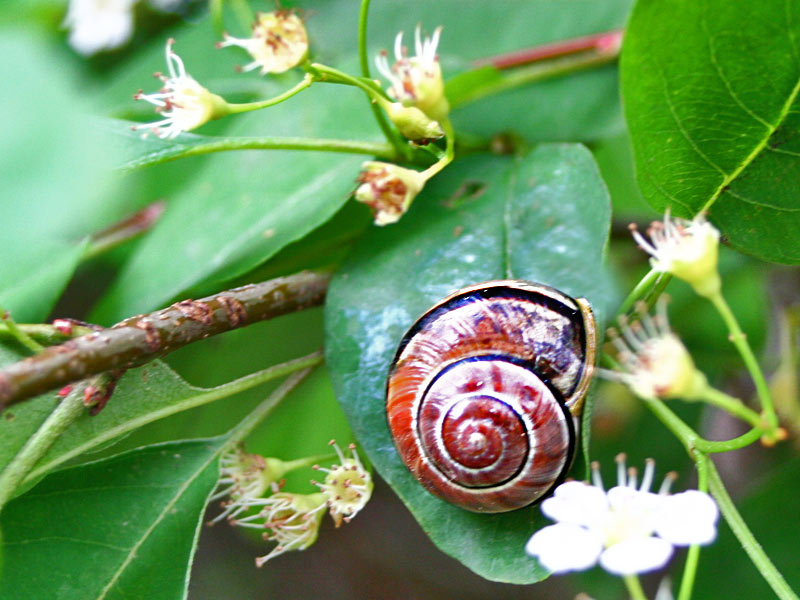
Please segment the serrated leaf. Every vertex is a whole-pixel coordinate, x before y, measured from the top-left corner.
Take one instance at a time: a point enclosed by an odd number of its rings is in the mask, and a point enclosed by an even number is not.
[[[0,583],[0,597],[9,600],[28,600],[32,598],[51,598],[61,600],[109,600],[131,598],[174,600],[185,597],[189,570],[205,505],[218,477],[218,459],[226,437],[151,446],[52,474],[29,492],[9,503],[0,517],[3,533],[4,570]]]
[[[550,284],[576,296],[588,297],[601,320],[608,311],[611,293],[602,262],[609,229],[610,211],[608,195],[589,151],[577,145],[543,145],[519,161],[477,155],[458,161],[429,184],[400,223],[367,234],[331,284],[326,307],[326,353],[334,388],[358,439],[382,477],[393,487],[437,546],[486,578],[515,583],[530,583],[546,577],[546,572],[524,553],[525,542],[541,521],[536,507],[499,515],[483,515],[466,512],[427,493],[401,463],[389,432],[384,411],[386,378],[391,360],[401,338],[413,321],[436,301],[462,286],[490,279],[514,277]]]
[[[800,121],[797,117],[800,101],[800,4],[778,0],[753,3],[722,0],[642,0],[636,6],[627,29],[621,62],[622,92],[634,149],[639,184],[647,201],[661,212],[668,206],[681,216],[690,216],[704,209],[736,248],[766,260],[792,264],[800,262],[800,202],[796,193],[800,183]]]

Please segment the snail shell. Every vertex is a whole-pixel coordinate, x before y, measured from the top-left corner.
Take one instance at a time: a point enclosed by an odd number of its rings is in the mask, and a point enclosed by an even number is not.
[[[428,310],[403,337],[391,368],[387,388],[387,417],[399,454],[414,476],[431,492],[456,505],[475,512],[503,512],[525,507],[543,496],[563,478],[573,459],[578,418],[591,379],[596,351],[595,321],[587,301],[571,298],[548,286],[513,280],[485,282],[459,290]]]

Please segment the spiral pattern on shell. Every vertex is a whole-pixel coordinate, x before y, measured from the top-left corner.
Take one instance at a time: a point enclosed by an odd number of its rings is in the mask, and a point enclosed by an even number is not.
[[[525,507],[543,496],[563,477],[573,458],[576,423],[591,376],[595,352],[594,319],[586,301],[573,299],[549,287],[525,282],[506,280],[479,284],[456,292],[426,312],[403,338],[391,369],[387,389],[387,417],[400,456],[417,479],[431,492],[470,511],[501,512]]]

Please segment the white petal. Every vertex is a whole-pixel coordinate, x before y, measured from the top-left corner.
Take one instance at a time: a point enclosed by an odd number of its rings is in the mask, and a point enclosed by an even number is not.
[[[589,526],[600,522],[608,512],[608,503],[605,492],[600,488],[581,482],[572,481],[561,484],[556,488],[553,496],[542,503],[541,508],[543,514],[558,522]]]
[[[708,544],[716,538],[716,524],[719,514],[717,506],[713,499],[707,494],[696,490],[692,490],[664,497],[664,502],[656,517],[655,530],[659,536],[675,545]]]
[[[535,533],[528,542],[526,546],[526,552],[538,558],[543,566],[554,573],[583,570],[587,569],[595,565],[602,550],[602,541],[598,535],[580,526],[569,524],[556,524],[542,529]]]
[[[635,574],[655,570],[665,565],[671,556],[673,550],[672,545],[664,540],[653,537],[640,537],[638,538],[631,538],[607,548],[600,557],[600,563],[607,571],[619,575]]]

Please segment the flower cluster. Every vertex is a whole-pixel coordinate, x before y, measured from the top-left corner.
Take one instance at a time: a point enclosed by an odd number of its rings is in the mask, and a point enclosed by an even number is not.
[[[648,461],[639,485],[635,469],[625,470],[623,455],[618,458],[618,484],[607,491],[603,489],[598,465],[592,464],[593,484],[571,481],[561,484],[552,496],[541,504],[542,513],[558,523],[546,527],[535,533],[526,545],[526,551],[537,558],[546,568],[555,573],[584,570],[598,563],[609,572],[620,575],[642,573],[663,567],[672,555],[674,547],[710,543],[715,539],[718,508],[709,494],[692,490],[672,495],[668,492],[675,475],[667,476],[658,493],[650,492],[655,469],[653,460]]]
[[[262,76],[270,73],[282,73],[296,66],[305,60],[308,54],[308,39],[305,26],[301,18],[289,9],[263,13],[259,13],[253,26],[253,35],[249,38],[238,38],[225,34],[223,41],[217,44],[218,48],[237,46],[246,50],[254,60],[241,68],[244,72],[259,69]]]
[[[349,522],[366,504],[371,496],[373,486],[370,474],[364,467],[357,454],[354,445],[350,446],[352,458],[345,457],[333,440],[332,445],[341,463],[325,469],[314,464],[315,469],[325,472],[326,476],[322,483],[312,481],[321,491],[309,494],[290,493],[282,490],[283,482],[280,478],[289,471],[312,464],[306,458],[288,462],[246,453],[240,448],[225,455],[221,460],[221,474],[218,490],[211,499],[216,500],[228,497],[222,503],[223,511],[210,524],[226,519],[233,525],[261,531],[264,539],[278,543],[269,553],[256,559],[256,565],[260,567],[269,560],[289,551],[306,549],[316,541],[326,507],[338,528],[342,521]]]

